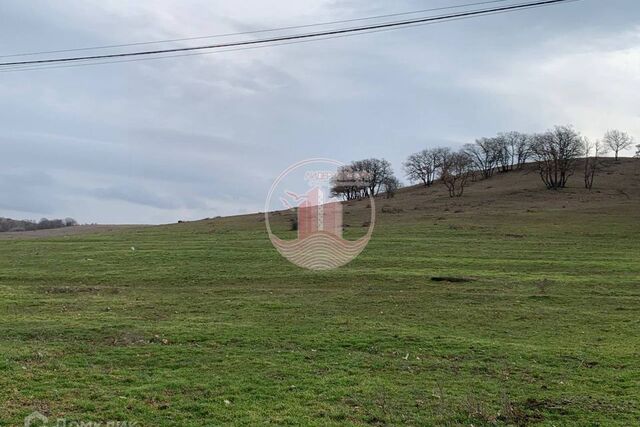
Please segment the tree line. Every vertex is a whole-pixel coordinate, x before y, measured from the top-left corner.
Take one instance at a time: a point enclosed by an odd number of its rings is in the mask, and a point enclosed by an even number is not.
[[[471,181],[490,178],[496,173],[505,173],[523,168],[528,162],[534,162],[542,182],[547,189],[554,190],[565,188],[570,178],[575,174],[577,159],[584,157],[583,179],[585,188],[591,190],[600,167],[602,157],[612,151],[617,162],[621,151],[632,148],[634,140],[628,133],[618,130],[608,130],[601,140],[592,141],[582,135],[571,126],[557,126],[543,133],[529,134],[514,131],[477,139],[474,143],[465,145],[459,150],[455,151],[448,147],[429,148],[410,155],[403,164],[405,175],[410,182],[429,187],[438,181],[447,188],[450,197],[461,197],[467,184]],[[390,163],[383,159],[372,158],[353,162],[339,168],[332,182],[332,195],[348,200],[362,199],[383,193],[388,197],[392,197],[401,184],[394,174]],[[640,157],[640,145],[637,145],[636,157]]]
[[[25,231],[60,228],[78,225],[77,221],[72,218],[58,219],[52,219],[42,218],[39,222],[28,220],[16,220],[8,218],[0,218],[0,232]]]

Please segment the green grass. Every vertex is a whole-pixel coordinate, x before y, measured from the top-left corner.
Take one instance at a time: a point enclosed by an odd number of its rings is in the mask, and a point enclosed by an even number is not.
[[[52,417],[78,421],[130,420],[142,425],[298,424],[457,425],[527,424],[566,425],[634,425],[640,421],[640,232],[640,213],[620,215],[551,210],[474,217],[467,213],[417,217],[382,214],[373,239],[361,256],[346,267],[330,272],[305,272],[282,259],[269,243],[262,223],[252,216],[119,232],[33,240],[0,241],[0,425],[21,425],[25,416],[36,410]],[[467,283],[433,282],[432,275],[474,278]]]

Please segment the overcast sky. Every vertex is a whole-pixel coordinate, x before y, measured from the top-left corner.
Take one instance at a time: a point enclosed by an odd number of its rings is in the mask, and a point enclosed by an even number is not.
[[[0,74],[0,216],[35,219],[72,216],[82,222],[117,223],[159,223],[263,210],[265,196],[274,178],[291,163],[310,157],[328,157],[343,161],[375,156],[389,159],[400,176],[403,159],[412,152],[438,145],[457,146],[504,130],[541,131],[558,124],[572,124],[586,136],[598,138],[609,128],[621,128],[640,139],[640,3],[636,0],[585,0],[567,5],[353,37],[284,46],[142,62]],[[470,1],[278,0],[160,1],[4,0],[0,4],[0,55],[26,52],[227,33],[354,18],[464,3]]]

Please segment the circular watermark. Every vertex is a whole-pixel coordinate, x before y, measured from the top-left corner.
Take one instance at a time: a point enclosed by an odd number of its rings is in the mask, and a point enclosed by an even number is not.
[[[324,270],[335,269],[348,263],[354,259],[364,250],[371,238],[375,223],[375,200],[366,190],[368,186],[367,176],[351,169],[339,161],[323,158],[314,158],[298,162],[285,169],[275,180],[268,193],[265,205],[265,222],[270,241],[280,254],[295,265],[311,270]],[[359,195],[358,199],[369,198],[370,220],[364,224],[368,227],[365,235],[356,240],[343,239],[343,202],[337,194],[345,194],[342,190]],[[279,211],[273,210],[272,201],[278,195],[282,210],[292,210],[294,215],[293,222],[298,236],[294,239],[286,240],[274,235],[269,217]],[[286,186],[295,186],[296,190]]]

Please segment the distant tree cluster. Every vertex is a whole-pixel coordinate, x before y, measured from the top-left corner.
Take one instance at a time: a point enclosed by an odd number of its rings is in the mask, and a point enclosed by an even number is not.
[[[504,173],[518,169],[522,169],[527,162],[535,162],[542,182],[549,189],[556,190],[565,188],[570,177],[574,174],[577,160],[581,157],[585,157],[584,175],[584,188],[591,189],[601,165],[601,159],[609,150],[614,152],[617,161],[620,151],[632,147],[633,139],[627,133],[617,130],[608,130],[603,139],[593,142],[584,137],[570,126],[558,126],[540,134],[527,134],[519,132],[511,132],[501,133],[496,136],[479,138],[472,144],[467,144],[458,152],[454,153],[448,148],[439,148],[429,149],[410,155],[404,165],[406,176],[412,182],[418,182],[428,187],[438,179],[446,186],[451,197],[461,197],[468,180],[489,179],[497,172]],[[638,145],[638,154],[640,158],[640,145]]]
[[[480,138],[473,144],[466,144],[461,151],[455,153],[449,148],[441,148],[427,149],[409,156],[404,165],[406,176],[412,182],[420,182],[425,186],[430,186],[438,179],[449,185],[453,184],[454,172],[457,168],[463,175],[460,180],[465,181],[468,177],[475,178],[477,173],[483,178],[489,178],[497,171],[505,172],[516,169],[522,168],[531,154],[530,136],[518,132],[500,133],[493,138]],[[454,195],[461,193],[455,189]]]
[[[505,172],[523,168],[525,164],[532,156],[532,136],[518,132],[501,133],[494,137],[477,139],[474,144],[467,144],[460,150],[456,152],[446,147],[441,147],[423,150],[408,157],[404,164],[405,173],[410,182],[419,182],[428,187],[438,180],[445,185],[451,197],[461,197],[467,184],[470,180],[485,179],[492,177],[495,172]]]
[[[393,197],[396,191],[401,185],[400,181],[394,175],[390,162],[383,159],[370,158],[370,159],[355,161],[339,168],[332,181],[332,194],[347,200],[353,200],[362,199],[368,197],[374,197],[381,193],[385,193],[387,197]]]
[[[540,178],[548,190],[559,190],[565,188],[570,177],[575,174],[578,159],[584,156],[584,187],[591,190],[601,165],[602,156],[612,151],[617,162],[620,152],[633,146],[633,138],[623,131],[608,130],[602,139],[594,142],[583,136],[571,126],[557,126],[545,132],[534,134],[528,134],[514,131],[477,139],[473,144],[467,144],[457,151],[444,147],[426,149],[410,155],[403,164],[405,175],[410,182],[430,187],[439,180],[447,189],[450,197],[461,197],[468,182],[480,179],[489,179],[496,173],[505,173],[523,168],[527,162],[535,162]],[[354,162],[339,169],[333,181],[332,193],[347,200],[360,199],[384,193],[390,198],[402,184],[394,175],[390,164],[387,160],[373,158]],[[640,158],[640,143],[636,155]]]
[[[39,222],[27,220],[17,220],[6,218],[0,218],[0,232],[21,231],[28,231],[61,228],[79,225],[73,218],[57,219],[52,219],[42,218]]]

